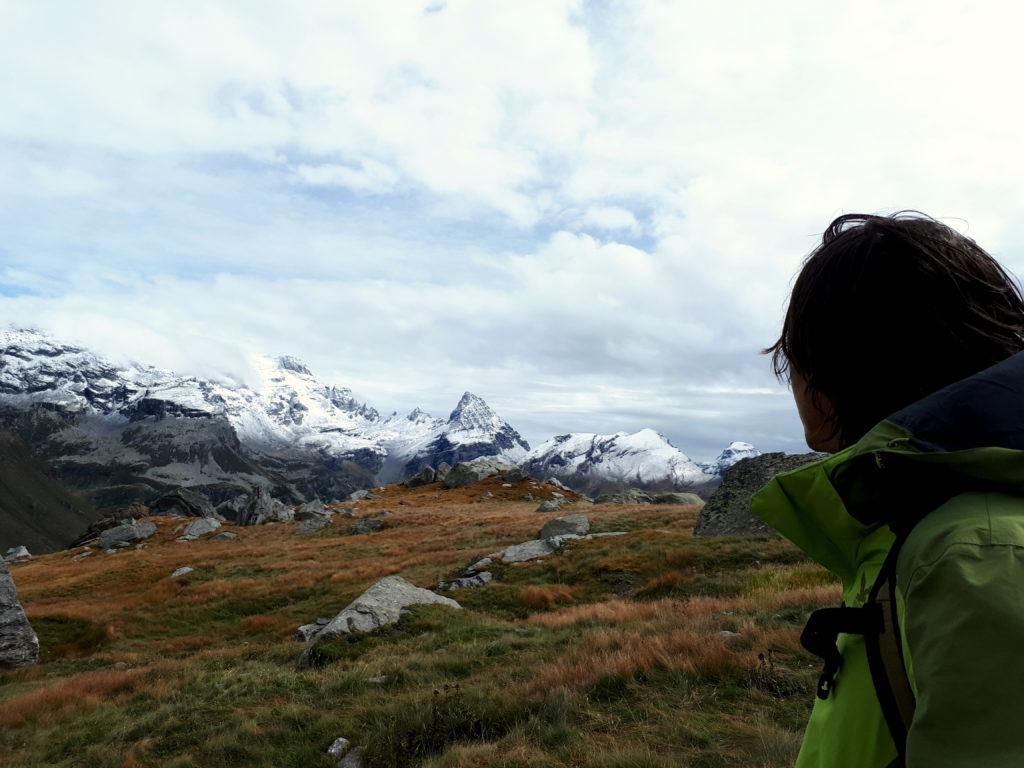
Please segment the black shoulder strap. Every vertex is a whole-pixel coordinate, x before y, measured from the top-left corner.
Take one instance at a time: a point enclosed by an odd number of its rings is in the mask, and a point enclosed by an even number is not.
[[[902,645],[895,597],[897,560],[904,541],[909,533],[908,529],[899,533],[886,558],[864,606],[860,608],[845,607],[820,609],[812,613],[801,635],[802,647],[824,660],[824,668],[819,679],[817,696],[826,700],[836,686],[842,658],[835,644],[840,633],[864,635],[870,672],[883,715],[899,755],[899,764],[905,762],[907,734],[914,715],[916,702],[906,669]]]
[[[884,717],[900,758],[905,759],[907,736],[916,708],[916,701],[907,671],[898,616],[896,598],[896,564],[908,531],[898,536],[884,562],[878,577],[870,593],[865,608],[875,611],[877,632],[865,634],[866,652],[873,683]]]

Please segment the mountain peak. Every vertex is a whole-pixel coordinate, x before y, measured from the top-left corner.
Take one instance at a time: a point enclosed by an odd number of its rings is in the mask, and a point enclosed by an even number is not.
[[[467,390],[462,396],[449,418],[450,423],[471,421],[476,422],[483,420],[491,421],[499,419],[493,409],[480,397]]]
[[[293,356],[285,355],[277,358],[276,362],[279,369],[309,376],[313,376],[308,367],[300,360]]]

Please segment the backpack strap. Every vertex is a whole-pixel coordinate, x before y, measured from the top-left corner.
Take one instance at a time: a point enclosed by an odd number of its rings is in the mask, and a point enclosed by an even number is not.
[[[898,766],[905,762],[907,734],[914,715],[916,702],[906,669],[895,598],[897,560],[910,528],[898,534],[881,568],[864,606],[859,608],[846,607],[818,609],[811,614],[801,636],[801,644],[808,651],[824,660],[824,667],[818,681],[817,696],[826,700],[835,689],[842,659],[836,645],[839,634],[858,634],[864,637],[869,668],[876,693],[883,715],[899,755]]]

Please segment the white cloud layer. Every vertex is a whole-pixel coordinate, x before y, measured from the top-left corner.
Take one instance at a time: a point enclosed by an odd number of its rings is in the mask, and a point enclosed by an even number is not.
[[[1015,97],[1022,56],[1016,38],[1024,13],[1015,6],[941,2],[822,4],[639,2],[322,2],[34,3],[5,3],[0,50],[0,321],[41,326],[112,352],[202,373],[243,377],[249,351],[289,351],[383,407],[449,409],[464,387],[479,391],[535,440],[558,431],[658,428],[701,458],[736,438],[795,451],[801,435],[785,391],[773,383],[758,352],[776,333],[790,278],[830,218],[841,212],[919,208],[965,229],[1018,273],[1023,269],[1021,106]]]

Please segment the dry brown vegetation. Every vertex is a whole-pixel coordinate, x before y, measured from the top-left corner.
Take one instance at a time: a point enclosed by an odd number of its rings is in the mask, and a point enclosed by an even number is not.
[[[41,638],[44,663],[32,669],[0,674],[0,750],[7,766],[326,766],[325,747],[339,734],[365,745],[370,766],[582,766],[589,768],[790,764],[809,703],[815,663],[798,648],[797,637],[805,612],[838,601],[838,587],[787,544],[777,540],[700,540],[691,536],[697,508],[572,504],[563,513],[587,512],[596,530],[627,530],[626,536],[577,542],[542,561],[495,568],[495,580],[485,588],[453,592],[465,611],[414,610],[394,629],[330,646],[323,665],[300,673],[293,668],[301,647],[291,637],[298,624],[336,613],[373,581],[393,572],[428,587],[486,554],[535,536],[547,518],[534,510],[554,489],[523,482],[510,489],[495,480],[461,489],[387,487],[380,499],[353,504],[357,517],[384,515],[388,528],[376,534],[345,535],[354,520],[338,516],[319,534],[297,537],[289,524],[236,529],[238,541],[176,541],[180,519],[153,518],[160,532],[141,549],[72,560],[78,549],[38,558],[14,571],[21,599]],[[197,569],[183,578],[168,575],[182,564]],[[447,683],[459,683],[450,693],[434,694]]]

